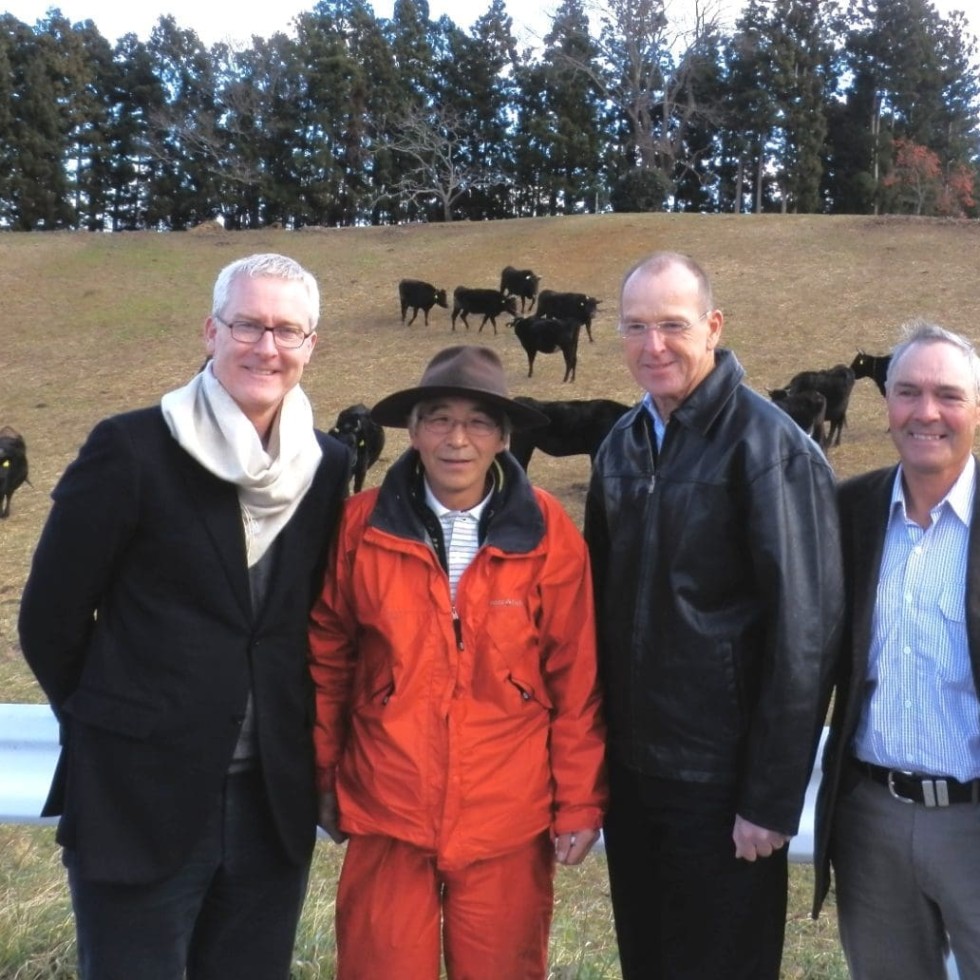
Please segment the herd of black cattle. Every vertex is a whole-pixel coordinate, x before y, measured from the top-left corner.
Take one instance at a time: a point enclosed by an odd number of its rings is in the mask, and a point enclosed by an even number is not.
[[[592,322],[601,301],[584,293],[538,290],[540,279],[531,269],[516,269],[508,265],[502,270],[499,289],[459,287],[454,290],[451,326],[455,333],[458,318],[468,330],[470,314],[482,316],[479,331],[490,321],[496,335],[497,331],[496,317],[508,314],[512,317],[510,324],[528,357],[528,377],[532,376],[536,354],[562,352],[565,364],[564,381],[574,381],[580,332],[583,327],[592,343]],[[411,309],[410,327],[421,309],[427,326],[429,311],[437,305],[448,309],[447,292],[421,280],[403,279],[398,283],[402,323]],[[525,316],[525,305],[529,313],[537,302],[536,314]],[[521,304],[518,314],[517,299]]]
[[[528,357],[530,378],[536,354],[561,352],[565,362],[565,381],[574,381],[579,335],[583,326],[592,342],[591,326],[600,301],[583,293],[538,290],[540,278],[530,271],[506,267],[502,272],[499,290],[458,287],[454,290],[451,320],[453,332],[458,318],[469,328],[468,314],[481,315],[480,331],[489,319],[496,334],[496,317],[508,312],[516,335]],[[769,390],[771,399],[824,449],[839,445],[850,397],[856,378],[872,378],[884,396],[889,355],[879,356],[858,352],[850,366],[840,364],[825,370],[800,372],[785,387]],[[603,439],[628,406],[608,399],[542,401],[528,397],[516,398],[548,416],[548,427],[512,434],[510,450],[526,470],[535,448],[553,456],[594,455]],[[353,490],[362,490],[368,469],[379,459],[385,444],[384,429],[372,420],[368,406],[358,403],[342,410],[330,432],[348,446],[352,462]],[[0,429],[0,519],[8,518],[12,494],[29,479],[25,439],[8,425]],[[448,309],[447,292],[421,280],[403,279],[398,285],[402,323],[411,308],[410,326],[422,309],[426,325],[433,305]],[[525,306],[531,311],[537,301],[537,314],[524,316]]]

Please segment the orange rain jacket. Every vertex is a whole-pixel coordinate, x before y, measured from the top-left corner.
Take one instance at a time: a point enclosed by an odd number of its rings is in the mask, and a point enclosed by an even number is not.
[[[381,488],[351,497],[343,514],[332,569],[310,617],[311,668],[316,690],[315,741],[319,789],[337,792],[340,828],[350,834],[388,835],[435,853],[440,867],[451,869],[507,852],[549,828],[553,834],[599,828],[605,805],[604,734],[597,688],[593,601],[587,555],[582,537],[555,498],[532,486],[509,453],[497,456],[495,492],[484,514],[485,538],[459,582],[454,610],[448,578],[425,531],[436,519],[426,506],[418,455],[410,450],[390,469]]]

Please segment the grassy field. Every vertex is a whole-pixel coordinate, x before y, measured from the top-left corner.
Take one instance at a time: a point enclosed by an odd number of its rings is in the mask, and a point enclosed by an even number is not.
[[[483,341],[498,350],[507,368],[512,392],[546,399],[610,397],[631,403],[637,396],[615,337],[616,296],[622,272],[637,258],[659,247],[689,251],[705,264],[715,281],[717,303],[726,313],[724,341],[738,352],[752,386],[760,390],[784,384],[795,371],[850,362],[859,347],[875,354],[889,349],[903,320],[919,314],[973,336],[978,224],[925,219],[779,216],[613,215],[440,226],[232,233],[210,226],[185,234],[48,234],[0,236],[0,287],[6,300],[0,359],[0,425],[14,425],[27,439],[33,485],[16,493],[9,520],[0,523],[0,701],[41,701],[40,693],[20,657],[15,628],[18,604],[35,542],[48,510],[50,491],[95,422],[107,414],[150,403],[194,374],[203,356],[201,331],[215,274],[226,262],[255,251],[280,251],[295,257],[318,275],[324,298],[319,344],[304,381],[322,427],[329,428],[340,409],[415,383],[431,354],[453,340]],[[534,379],[526,378],[526,357],[507,328],[450,332],[448,310],[434,309],[428,327],[400,325],[395,283],[404,275],[442,285],[495,286],[503,265],[534,268],[544,288],[582,290],[603,299],[590,345],[583,335],[576,383],[563,385],[561,357],[538,357]],[[50,828],[0,827],[0,980],[72,977],[71,913]],[[556,979],[619,977],[602,856],[560,874],[552,959]],[[794,868],[784,977],[833,979],[847,976],[837,949],[832,906],[817,924],[808,920],[810,869]],[[880,396],[869,379],[856,384],[842,445],[829,454],[841,478],[894,460]],[[339,851],[325,844],[320,850],[297,955],[295,977],[332,977],[332,906]],[[529,469],[534,480],[557,494],[577,521],[581,518],[588,471],[588,458],[555,459],[536,454]],[[385,455],[367,479],[371,485],[405,446],[403,435],[389,430]]]

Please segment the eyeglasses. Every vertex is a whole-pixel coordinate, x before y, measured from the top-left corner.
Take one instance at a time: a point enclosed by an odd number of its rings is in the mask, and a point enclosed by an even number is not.
[[[272,333],[276,347],[283,349],[294,349],[298,348],[312,335],[313,331],[305,332],[298,326],[289,324],[282,324],[270,327],[244,320],[227,321],[217,314],[212,314],[216,320],[229,328],[233,339],[244,344],[254,344],[261,340],[266,332]]]
[[[679,336],[687,332],[698,322],[705,319],[711,311],[707,310],[698,317],[693,323],[682,320],[669,320],[651,323],[635,322],[620,323],[618,331],[622,339],[628,342],[638,342],[644,340],[650,332],[659,332],[665,336]]]
[[[447,415],[437,414],[422,417],[420,421],[423,427],[432,435],[441,436],[449,435],[458,426],[462,427],[468,436],[477,438],[490,436],[498,432],[500,428],[499,424],[490,418],[479,416],[463,419],[456,419]]]

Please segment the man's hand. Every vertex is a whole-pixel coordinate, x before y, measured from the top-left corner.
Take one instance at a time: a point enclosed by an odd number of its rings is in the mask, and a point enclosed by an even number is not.
[[[780,833],[768,830],[736,815],[732,837],[735,844],[735,857],[750,861],[754,861],[758,858],[768,857],[788,843],[789,837]]]
[[[597,830],[587,829],[559,835],[555,841],[555,850],[557,862],[561,864],[571,866],[580,864],[584,859],[598,838],[599,834]]]
[[[336,794],[332,792],[324,792],[320,794],[318,805],[318,823],[334,842],[339,844],[347,840],[347,835],[338,828],[338,812]]]

